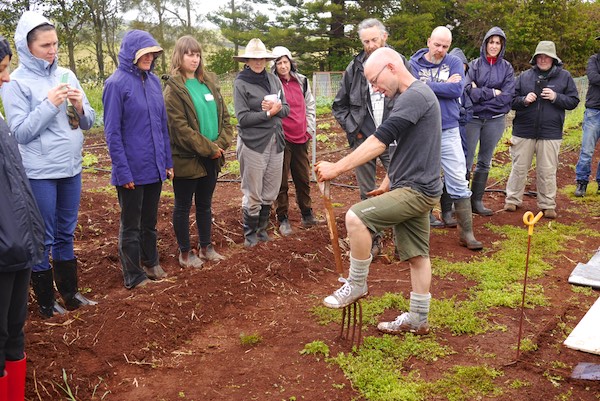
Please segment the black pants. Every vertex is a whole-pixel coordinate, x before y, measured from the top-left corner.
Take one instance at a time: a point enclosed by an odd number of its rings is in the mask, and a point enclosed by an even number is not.
[[[153,267],[159,264],[159,259],[157,247],[157,232],[156,228],[158,208],[162,186],[162,182],[137,186],[132,190],[117,185],[118,200],[121,208],[119,242],[119,251],[124,279],[125,288],[133,288],[146,278],[146,274],[141,266]]]
[[[23,359],[24,355],[24,333],[23,329],[27,314],[27,307],[31,270],[30,268],[14,272],[4,273],[0,273],[0,372],[4,372],[6,360],[15,361]]]
[[[204,159],[203,162],[208,175],[195,179],[178,179],[176,176],[173,182],[173,187],[175,200],[173,214],[173,226],[180,251],[185,252],[189,251],[191,247],[190,243],[189,218],[193,197],[195,201],[196,215],[196,221],[199,237],[199,244],[203,247],[208,246],[211,242],[212,209],[211,209],[213,194],[216,186],[217,178],[217,164],[218,160]]]

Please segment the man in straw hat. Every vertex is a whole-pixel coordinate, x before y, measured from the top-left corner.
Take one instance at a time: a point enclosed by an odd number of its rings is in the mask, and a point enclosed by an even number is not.
[[[536,173],[537,203],[547,219],[557,218],[556,207],[556,173],[558,162],[558,156],[562,139],[565,110],[573,110],[579,104],[578,91],[570,73],[562,68],[562,60],[557,56],[554,41],[540,41],[530,62],[533,67],[520,75],[516,80],[515,93],[512,103],[512,109],[516,110],[512,133],[510,152],[512,159],[512,169],[507,184],[504,210],[514,212],[521,203],[529,169],[534,155],[536,155]]]
[[[579,159],[576,168],[576,173],[577,187],[574,195],[582,198],[585,194],[587,189],[588,180],[591,174],[591,166],[592,158],[597,143],[600,138],[600,50],[589,58],[586,70],[586,74],[589,82],[585,105],[586,109],[584,114],[582,140]],[[598,184],[597,193],[600,194],[600,161],[596,171],[596,180]],[[600,36],[597,36],[596,41],[600,40]]]
[[[244,238],[244,246],[251,247],[270,240],[267,231],[272,204],[277,198],[281,182],[285,142],[281,119],[288,116],[290,109],[286,101],[281,82],[277,76],[266,71],[266,62],[275,58],[272,53],[267,51],[265,46],[260,39],[255,38],[250,40],[242,56],[234,56],[234,60],[246,63],[243,69],[234,80],[234,105],[238,124],[237,155],[240,165]]]

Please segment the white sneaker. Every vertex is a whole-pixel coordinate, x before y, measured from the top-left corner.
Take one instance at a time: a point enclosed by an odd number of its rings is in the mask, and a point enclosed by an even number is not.
[[[341,277],[337,280],[345,284],[331,295],[325,298],[323,302],[326,307],[338,309],[343,308],[368,295],[368,288],[366,283],[362,286],[358,286]]]
[[[418,335],[424,335],[429,333],[429,326],[427,322],[422,323],[417,326],[412,325],[409,321],[409,313],[405,312],[397,317],[394,321],[390,322],[380,322],[376,328],[380,331],[389,334],[401,334],[409,332]]]

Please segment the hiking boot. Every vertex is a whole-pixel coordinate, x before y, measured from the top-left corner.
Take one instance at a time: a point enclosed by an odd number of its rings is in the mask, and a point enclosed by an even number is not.
[[[144,266],[143,268],[146,273],[147,277],[152,280],[159,280],[163,278],[167,277],[167,273],[163,270],[161,266],[159,264],[157,265],[152,267],[148,267]]]
[[[418,335],[424,335],[429,333],[429,326],[427,322],[423,323],[418,326],[415,326],[409,323],[409,313],[405,312],[397,317],[394,321],[390,322],[380,322],[377,327],[378,330],[384,333],[391,334],[395,334],[412,333]]]
[[[557,214],[555,210],[556,209],[546,209],[542,211],[544,216],[545,217],[549,219],[555,219],[557,218]]]
[[[314,215],[311,209],[307,214],[303,214],[301,219],[301,223],[304,228],[307,228],[319,225],[322,221],[317,220]]]
[[[337,280],[345,284],[331,295],[325,298],[323,302],[324,305],[329,308],[339,309],[347,306],[368,295],[368,288],[366,283],[360,287],[341,277]]]
[[[205,249],[206,250],[199,249],[199,253],[198,257],[203,260],[212,261],[216,261],[225,260],[226,258],[217,252],[212,245],[213,244],[209,244]]]
[[[181,268],[201,268],[203,264],[203,260],[198,257],[194,252],[189,251],[188,254],[187,260],[183,258],[183,254],[180,250],[179,257],[179,264]],[[147,274],[149,278],[153,278],[148,274]]]
[[[586,193],[588,183],[586,181],[578,180],[577,182],[576,189],[574,195],[577,197],[584,197]]]
[[[279,222],[279,232],[280,232],[282,236],[288,236],[292,234],[292,229],[288,219],[286,218]]]
[[[503,210],[509,212],[515,212],[517,209],[517,205],[513,204],[509,204],[507,202],[504,206]]]

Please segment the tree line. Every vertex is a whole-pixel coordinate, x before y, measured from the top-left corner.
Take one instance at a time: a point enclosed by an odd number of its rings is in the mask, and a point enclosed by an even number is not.
[[[525,70],[539,40],[551,40],[556,43],[559,56],[573,75],[583,75],[588,57],[599,50],[600,43],[594,39],[599,35],[600,5],[598,1],[574,0],[500,0],[496,1],[472,0],[222,0],[219,10],[203,14],[203,6],[214,0],[8,0],[0,4],[1,33],[12,41],[17,21],[23,11],[29,9],[40,10],[55,23],[61,47],[61,61],[82,77],[103,80],[116,68],[120,38],[127,29],[143,29],[151,32],[168,54],[177,38],[185,34],[194,35],[204,46],[208,68],[218,73],[234,71],[240,67],[232,58],[252,37],[260,37],[269,48],[283,44],[297,55],[302,71],[307,74],[317,71],[341,71],[361,48],[356,29],[361,20],[371,17],[380,19],[389,30],[388,44],[407,57],[426,45],[426,41],[432,29],[439,25],[449,26],[453,33],[453,47],[461,47],[469,59],[478,57],[482,39],[489,28],[495,25],[501,27],[507,35],[506,59],[519,71]],[[168,61],[165,54],[156,66],[159,73],[168,72]],[[134,16],[127,22],[124,16]]]

